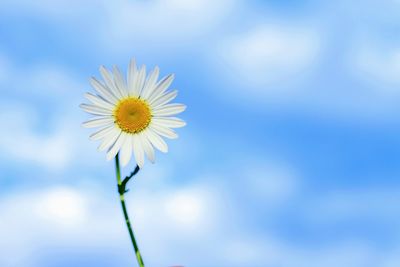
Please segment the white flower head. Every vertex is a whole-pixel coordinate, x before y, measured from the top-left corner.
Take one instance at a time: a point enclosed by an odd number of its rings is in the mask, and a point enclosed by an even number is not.
[[[169,75],[158,81],[159,71],[158,66],[146,77],[146,69],[144,65],[138,69],[133,58],[129,65],[126,82],[118,67],[114,66],[112,74],[102,65],[100,70],[104,83],[92,77],[90,82],[97,94],[86,93],[85,97],[92,103],[79,105],[83,110],[95,116],[94,118],[83,123],[84,128],[101,128],[89,137],[93,140],[102,140],[98,149],[102,151],[107,150],[107,159],[111,160],[119,153],[122,166],[128,165],[133,152],[136,162],[140,168],[144,166],[145,156],[152,162],[156,160],[153,146],[166,154],[168,147],[162,137],[173,139],[179,137],[171,128],[185,127],[185,121],[174,117],[170,117],[185,111],[186,106],[182,104],[173,104],[169,103],[177,96],[177,91],[167,91],[174,78],[173,74]]]

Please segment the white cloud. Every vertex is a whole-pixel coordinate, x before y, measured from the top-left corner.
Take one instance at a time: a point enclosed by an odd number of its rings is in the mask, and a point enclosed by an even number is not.
[[[217,61],[222,61],[224,75],[228,75],[234,83],[247,87],[240,95],[245,96],[249,94],[253,96],[257,94],[260,97],[271,94],[282,94],[282,92],[273,90],[282,90],[282,87],[275,89],[277,84],[285,84],[291,81],[296,80],[300,77],[312,67],[316,60],[319,52],[319,37],[316,31],[308,27],[304,27],[292,25],[286,25],[271,24],[267,25],[259,25],[251,29],[247,32],[238,34],[223,41],[216,52]]]
[[[3,160],[13,160],[34,163],[44,166],[51,170],[63,169],[70,162],[72,153],[71,146],[74,140],[70,140],[67,132],[57,129],[52,133],[48,134],[35,131],[38,121],[37,111],[27,106],[20,103],[3,103],[1,109],[1,120],[8,127],[0,133],[0,144]]]
[[[20,267],[36,266],[34,258],[43,261],[42,257],[53,257],[51,247],[66,248],[70,251],[87,251],[97,248],[104,248],[112,254],[118,251],[127,252],[126,256],[129,260],[134,260],[125,226],[116,191],[114,196],[106,194],[94,186],[88,185],[75,187],[67,186],[47,187],[30,191],[15,191],[0,197],[0,234],[2,238],[0,242],[0,250],[7,253],[0,253],[0,265]],[[184,244],[192,244],[196,246],[203,246],[215,236],[215,230],[212,226],[219,224],[219,217],[213,211],[218,210],[219,201],[213,190],[209,190],[202,185],[193,185],[175,190],[154,190],[150,192],[145,188],[138,193],[128,193],[126,197],[128,208],[140,246],[149,266],[163,266],[175,264],[182,260],[193,266],[200,266],[195,262],[186,262],[194,257],[185,260],[186,256],[192,254],[192,247]],[[19,259],[13,261],[14,256]],[[195,217],[192,210],[196,211]]]
[[[400,258],[399,254],[400,250],[399,248],[397,248],[393,250],[390,256],[386,257],[384,257],[382,265],[382,267],[395,267],[400,266]]]
[[[79,110],[77,105],[73,105],[73,110],[66,112],[52,107],[48,107],[44,110],[52,111],[50,115],[43,118],[39,108],[31,104],[26,104],[23,102],[2,102],[0,109],[0,119],[7,127],[0,132],[0,149],[2,152],[0,156],[3,161],[16,166],[20,164],[26,164],[29,166],[38,166],[53,173],[62,174],[71,167],[94,167],[99,168],[100,163],[107,163],[104,159],[104,154],[100,153],[95,149],[97,145],[89,140],[85,131],[80,124],[84,119],[83,113]]]
[[[17,64],[5,56],[0,56],[0,87],[4,98],[0,106],[0,118],[6,126],[0,134],[0,147],[3,153],[0,154],[3,160],[11,162],[34,164],[45,168],[51,171],[64,171],[71,163],[84,162],[90,165],[97,159],[96,150],[91,147],[86,134],[79,124],[85,119],[84,114],[78,107],[78,99],[83,100],[82,95],[84,84],[79,81],[71,71],[57,64],[39,63],[29,66],[17,67]]]
[[[187,226],[187,225],[191,226],[195,223],[199,221],[200,218],[204,217],[206,209],[206,204],[204,203],[204,199],[200,197],[195,195],[191,192],[178,192],[173,195],[171,199],[168,200],[165,204],[165,211],[168,216],[177,224],[183,226]]]
[[[57,22],[62,21],[66,19],[78,18],[83,15],[82,12],[88,12],[92,6],[96,6],[96,1],[84,1],[72,0],[59,0],[55,1],[49,0],[32,1],[26,0],[2,0],[0,6],[1,6],[0,13],[3,13],[9,16],[12,15],[21,16],[32,16],[40,18],[40,19],[56,21]]]
[[[381,94],[391,94],[395,92],[398,93],[400,84],[400,46],[395,47],[382,44],[378,45],[371,45],[371,40],[364,40],[362,45],[358,45],[356,49],[352,50],[356,52],[353,59],[354,65],[354,71],[360,80],[372,86]]]
[[[39,195],[35,201],[33,207],[33,211],[36,217],[41,218],[46,221],[63,226],[76,225],[81,224],[87,220],[86,216],[88,213],[87,202],[86,204],[87,199],[84,198],[82,194],[75,191],[70,188],[64,188],[52,188],[51,191]]]
[[[138,46],[157,47],[184,47],[192,40],[198,40],[203,36],[210,34],[213,30],[230,12],[236,1],[232,0],[223,0],[219,1],[207,0],[178,0],[170,1],[166,0],[148,1],[131,1],[117,0],[105,8],[105,14],[102,28],[99,32],[101,36],[101,42],[108,46],[121,49],[131,49]]]
[[[283,261],[285,267],[321,267],[319,266],[330,267],[344,266],[351,267],[361,267],[370,265],[373,266],[381,266],[382,261],[380,258],[381,252],[375,250],[365,243],[350,240],[346,240],[336,243],[338,244],[331,244],[327,246],[323,246],[307,250],[303,248],[292,248],[292,253],[286,254]]]
[[[381,266],[387,256],[395,254],[389,253],[383,253],[375,250],[365,243],[352,240],[345,240],[333,244],[325,245],[321,244],[314,247],[300,244],[290,244],[289,242],[272,237],[264,237],[263,239],[253,236],[240,236],[240,238],[228,241],[220,252],[225,258],[226,266],[243,266],[243,264],[256,267],[272,266],[293,267],[335,267],[339,266],[354,267],[361,267],[370,265],[377,266]]]
[[[310,204],[305,206],[304,215],[310,223],[325,224],[334,224],[355,221],[377,220],[382,222],[398,220],[397,208],[400,203],[396,200],[400,190],[396,188],[374,188],[372,189],[363,189],[348,191],[344,191],[334,192],[317,197],[317,199],[312,199]]]
[[[54,97],[54,96],[66,98],[72,97],[78,93],[83,91],[82,88],[87,88],[87,85],[75,79],[76,77],[72,72],[60,66],[49,64],[41,64],[33,67],[22,73],[19,73],[17,77],[13,76],[15,82],[19,76],[21,83],[17,86],[25,93],[32,93],[36,96],[47,97]]]
[[[28,66],[21,66],[12,61],[9,57],[0,55],[0,86],[1,84],[0,90],[7,94],[16,94],[25,97],[27,96],[36,98],[39,97],[45,100],[56,98],[61,103],[60,99],[73,98],[78,93],[83,91],[83,88],[87,87],[83,82],[79,81],[74,73],[61,65],[50,63],[38,63]]]
[[[245,264],[256,267],[272,266],[293,267],[333,267],[337,266],[360,267],[373,262],[377,266],[391,267],[399,260],[394,251],[383,252],[376,250],[365,242],[345,238],[332,243],[315,246],[309,244],[292,243],[284,238],[264,232],[259,235],[242,222],[237,225],[237,220],[241,215],[237,209],[233,215],[225,207],[227,201],[232,206],[231,200],[227,199],[224,188],[208,182],[172,188],[164,187],[154,189],[151,182],[142,181],[146,179],[142,176],[126,196],[128,208],[141,249],[149,266],[167,266],[179,264],[186,266],[241,266]],[[95,185],[86,184],[82,186],[66,186],[46,187],[30,191],[14,191],[0,197],[0,251],[0,266],[29,267],[38,266],[35,262],[43,262],[43,258],[52,258],[55,252],[51,247],[66,248],[63,255],[77,251],[85,253],[93,250],[102,249],[109,252],[109,256],[118,253],[127,258],[127,262],[134,260],[115,189],[106,194]],[[314,213],[321,213],[314,209]],[[235,223],[238,228],[232,227]]]
[[[246,167],[243,170],[241,175],[246,182],[242,187],[243,193],[247,194],[253,198],[257,203],[265,208],[271,208],[275,209],[280,207],[282,204],[286,203],[296,195],[300,188],[300,180],[299,176],[292,166],[289,165],[272,161],[259,161],[255,164],[245,164]]]
[[[78,189],[66,186],[59,186],[55,187],[47,187],[31,191],[23,190],[3,195],[0,200],[0,215],[2,219],[0,223],[0,233],[2,237],[0,241],[0,266],[38,266],[35,260],[43,261],[42,257],[51,257],[51,247],[68,247],[76,251],[84,249],[89,243],[91,247],[106,246],[111,246],[122,239],[123,228],[118,229],[118,224],[112,220],[116,214],[102,198],[92,192],[85,192],[83,188]],[[93,213],[97,206],[104,208],[107,214]]]
[[[183,240],[191,240],[194,242],[198,242],[208,238],[208,234],[212,233],[222,222],[223,218],[219,215],[222,211],[222,206],[223,200],[218,196],[218,192],[209,185],[189,185],[191,186],[175,189],[154,191],[154,190],[142,186],[140,192],[135,192],[132,196],[131,200],[137,223],[138,231],[143,231],[150,228],[157,232],[157,235],[169,242],[180,242]],[[177,235],[169,235],[171,231],[181,233]],[[162,217],[162,224],[159,223]]]
[[[187,42],[201,41],[204,36],[208,36],[227,16],[236,4],[237,0],[154,0],[150,1],[132,0],[98,1],[79,1],[75,0],[69,1],[64,0],[56,1],[28,1],[24,0],[10,1],[1,1],[0,15],[3,11],[6,15],[22,16],[32,16],[42,20],[49,21],[65,28],[73,27],[73,31],[84,35],[83,39],[93,41],[94,49],[100,48],[101,52],[112,50],[114,55],[118,52],[130,52],[134,49],[145,48],[150,51],[157,52],[153,47],[161,47],[165,49],[186,47]],[[79,24],[79,30],[76,29]]]
[[[261,239],[256,237],[242,236],[238,239],[234,239],[226,242],[223,247],[221,252],[222,256],[227,263],[231,266],[282,266],[283,260],[283,254],[287,248],[285,248],[276,240],[272,238],[268,238],[264,237]]]

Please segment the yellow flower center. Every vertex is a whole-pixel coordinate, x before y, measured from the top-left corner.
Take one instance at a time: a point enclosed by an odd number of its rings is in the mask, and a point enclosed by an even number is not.
[[[152,115],[149,105],[143,99],[129,97],[120,101],[116,107],[114,111],[115,122],[119,127],[122,131],[133,134],[134,133],[138,133],[144,130],[150,124]]]

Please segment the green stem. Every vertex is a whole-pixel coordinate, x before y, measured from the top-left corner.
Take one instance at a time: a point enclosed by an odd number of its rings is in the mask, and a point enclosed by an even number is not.
[[[125,187],[126,183],[125,183],[121,180],[121,176],[119,160],[119,155],[117,154],[115,158],[116,172],[117,179],[120,198],[122,208],[126,223],[129,233],[135,252],[138,263],[140,267],[144,267],[144,264],[137,244],[133,231],[127,211],[125,202],[124,193],[126,192]]]

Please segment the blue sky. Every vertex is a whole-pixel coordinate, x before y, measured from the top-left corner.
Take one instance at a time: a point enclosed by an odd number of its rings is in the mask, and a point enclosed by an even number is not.
[[[0,136],[0,267],[136,266],[118,202],[113,162],[106,162],[104,154],[97,152],[97,144],[88,140],[89,131],[79,125],[88,117],[77,106],[84,101],[83,94],[91,90],[88,80],[90,76],[99,76],[97,67],[117,65],[125,71],[131,57],[149,67],[160,66],[162,76],[173,72],[177,76],[171,88],[180,90],[177,101],[189,106],[181,116],[189,124],[178,131],[180,138],[169,142],[170,153],[156,155],[156,164],[147,163],[130,187],[127,201],[146,266],[231,267],[239,266],[264,267],[326,267],[335,266],[358,267],[397,267],[400,263],[400,197],[400,128],[398,124],[400,88],[400,0],[364,1],[310,1],[190,0],[44,1],[6,0],[0,3],[0,114],[3,126]],[[131,164],[123,170],[127,174],[135,166]]]

